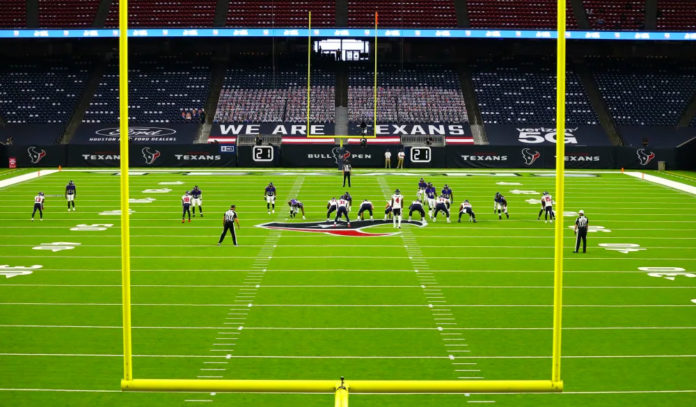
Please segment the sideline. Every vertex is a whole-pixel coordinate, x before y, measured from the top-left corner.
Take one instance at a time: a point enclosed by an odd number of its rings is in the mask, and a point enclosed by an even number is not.
[[[26,181],[40,177],[58,172],[58,170],[40,170],[38,171],[29,173],[10,178],[4,180],[0,180],[0,188],[6,187]]]
[[[639,172],[625,172],[626,175],[637,178],[643,179],[650,182],[675,189],[695,195],[696,195],[696,186],[692,186],[690,185],[656,176],[643,173]]]

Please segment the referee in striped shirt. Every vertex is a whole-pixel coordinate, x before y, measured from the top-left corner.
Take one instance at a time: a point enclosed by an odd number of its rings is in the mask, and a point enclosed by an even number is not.
[[[240,228],[237,214],[235,205],[231,205],[230,209],[224,213],[223,221],[224,229],[220,237],[220,239],[217,245],[220,246],[226,235],[229,229],[233,240],[234,245],[238,246],[236,234],[235,229],[235,222],[238,230],[239,226]]]
[[[574,253],[578,253],[581,240],[583,245],[583,253],[586,253],[586,241],[588,229],[589,222],[587,216],[586,218],[584,212],[585,211],[581,210],[578,212],[579,216],[576,220],[575,225],[576,243]]]

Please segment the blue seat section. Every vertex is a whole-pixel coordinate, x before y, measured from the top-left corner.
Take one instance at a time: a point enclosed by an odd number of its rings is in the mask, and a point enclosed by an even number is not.
[[[250,123],[278,123],[283,122],[304,123],[306,119],[307,89],[307,69],[300,66],[293,69],[276,68],[275,72],[271,66],[257,66],[253,67],[231,67],[227,68],[214,121],[221,123],[245,122]],[[316,123],[333,123],[335,119],[335,73],[319,69],[313,69],[311,74],[310,121]]]
[[[201,61],[194,61],[175,56],[157,58],[132,56],[132,63],[129,72],[130,87],[129,102],[129,122],[140,124],[193,123],[199,122],[199,116],[207,100],[210,81],[210,66],[205,58]],[[111,124],[119,121],[119,81],[117,65],[114,63],[108,67],[100,82],[83,119],[84,124]]]
[[[696,91],[696,67],[692,61],[682,61],[660,57],[646,58],[616,58],[598,57],[589,59],[592,69],[600,90],[616,123],[625,126],[675,126],[678,122],[692,96]]]
[[[383,64],[378,67],[378,106],[377,119],[378,123],[460,123],[468,121],[467,113],[458,75],[454,70],[446,66],[437,64],[411,64],[402,66],[394,64]],[[351,65],[349,71],[348,116],[350,122],[371,121],[374,113],[374,67],[370,65]]]
[[[555,67],[554,61],[549,58],[537,57],[506,57],[476,60],[472,68],[472,77],[482,118],[485,124],[534,125],[550,126],[555,123],[556,105]],[[599,119],[591,107],[587,96],[576,74],[568,70],[566,86],[567,110],[566,124],[570,126],[585,125],[596,125]]]
[[[26,60],[4,61],[0,66],[0,115],[9,124],[66,124],[72,115],[75,105],[83,90],[86,82],[91,64],[89,60],[46,58],[40,60],[35,58]]]

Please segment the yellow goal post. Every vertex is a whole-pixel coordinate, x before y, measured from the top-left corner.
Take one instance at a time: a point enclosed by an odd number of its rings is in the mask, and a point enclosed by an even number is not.
[[[345,380],[232,380],[139,379],[134,378],[132,360],[131,282],[129,212],[128,109],[128,29],[127,0],[121,0],[119,7],[120,115],[120,147],[121,151],[120,170],[121,238],[123,337],[123,378],[120,384],[123,391],[207,392],[334,393],[336,406],[348,407],[348,393],[489,393],[512,392],[559,392],[563,390],[563,382],[561,378],[561,351],[563,240],[564,227],[562,218],[555,224],[554,239],[554,285],[552,362],[550,379],[544,380]],[[565,68],[566,42],[565,38],[566,0],[558,0],[557,33],[557,134],[565,134]],[[556,142],[556,201],[559,214],[564,212],[564,166],[565,146],[563,142]]]
[[[308,12],[308,34],[307,67],[307,94],[306,109],[307,115],[306,120],[307,138],[316,138],[339,139],[342,145],[344,139],[373,139],[377,138],[377,130],[378,90],[378,11],[374,15],[374,38],[373,57],[374,61],[373,84],[373,113],[372,124],[373,130],[372,134],[358,135],[320,135],[312,134],[311,129],[310,117],[311,105],[311,58],[312,44],[311,11]]]

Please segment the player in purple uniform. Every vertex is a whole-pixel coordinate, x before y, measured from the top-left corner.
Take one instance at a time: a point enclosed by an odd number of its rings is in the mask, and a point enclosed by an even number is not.
[[[428,185],[424,179],[425,178],[420,178],[418,185],[417,199],[421,201],[421,202],[424,201],[425,197],[425,192],[428,186]]]
[[[299,201],[296,199],[291,199],[288,203],[288,204],[290,208],[290,217],[293,218],[301,211],[303,220],[307,218],[305,218],[305,213],[303,203]]]
[[[446,184],[445,184],[441,192],[442,197],[443,196],[451,202],[452,200],[453,202],[453,193],[450,187]]]
[[[192,206],[193,217],[197,216],[196,215],[196,206],[198,206],[200,215],[200,217],[203,217],[202,204],[202,192],[196,184],[191,192],[192,200],[191,206]]]
[[[70,180],[66,187],[65,192],[65,197],[67,201],[68,212],[69,211],[71,210],[71,203],[72,205],[72,210],[75,211],[75,202],[74,200],[76,196],[76,189],[75,185],[72,180]]]
[[[504,197],[503,195],[498,192],[497,192],[494,198],[494,213],[498,214],[500,221],[502,218],[502,214],[503,212],[506,216],[508,220],[509,216],[507,208],[507,201]]]
[[[429,210],[429,216],[432,221],[433,218],[433,212],[435,208],[436,204],[437,194],[436,188],[434,187],[432,183],[428,183],[428,186],[425,191],[428,206]]]
[[[264,194],[264,198],[267,204],[267,214],[275,213],[275,201],[277,193],[276,192],[276,188],[271,181],[265,189]]]

